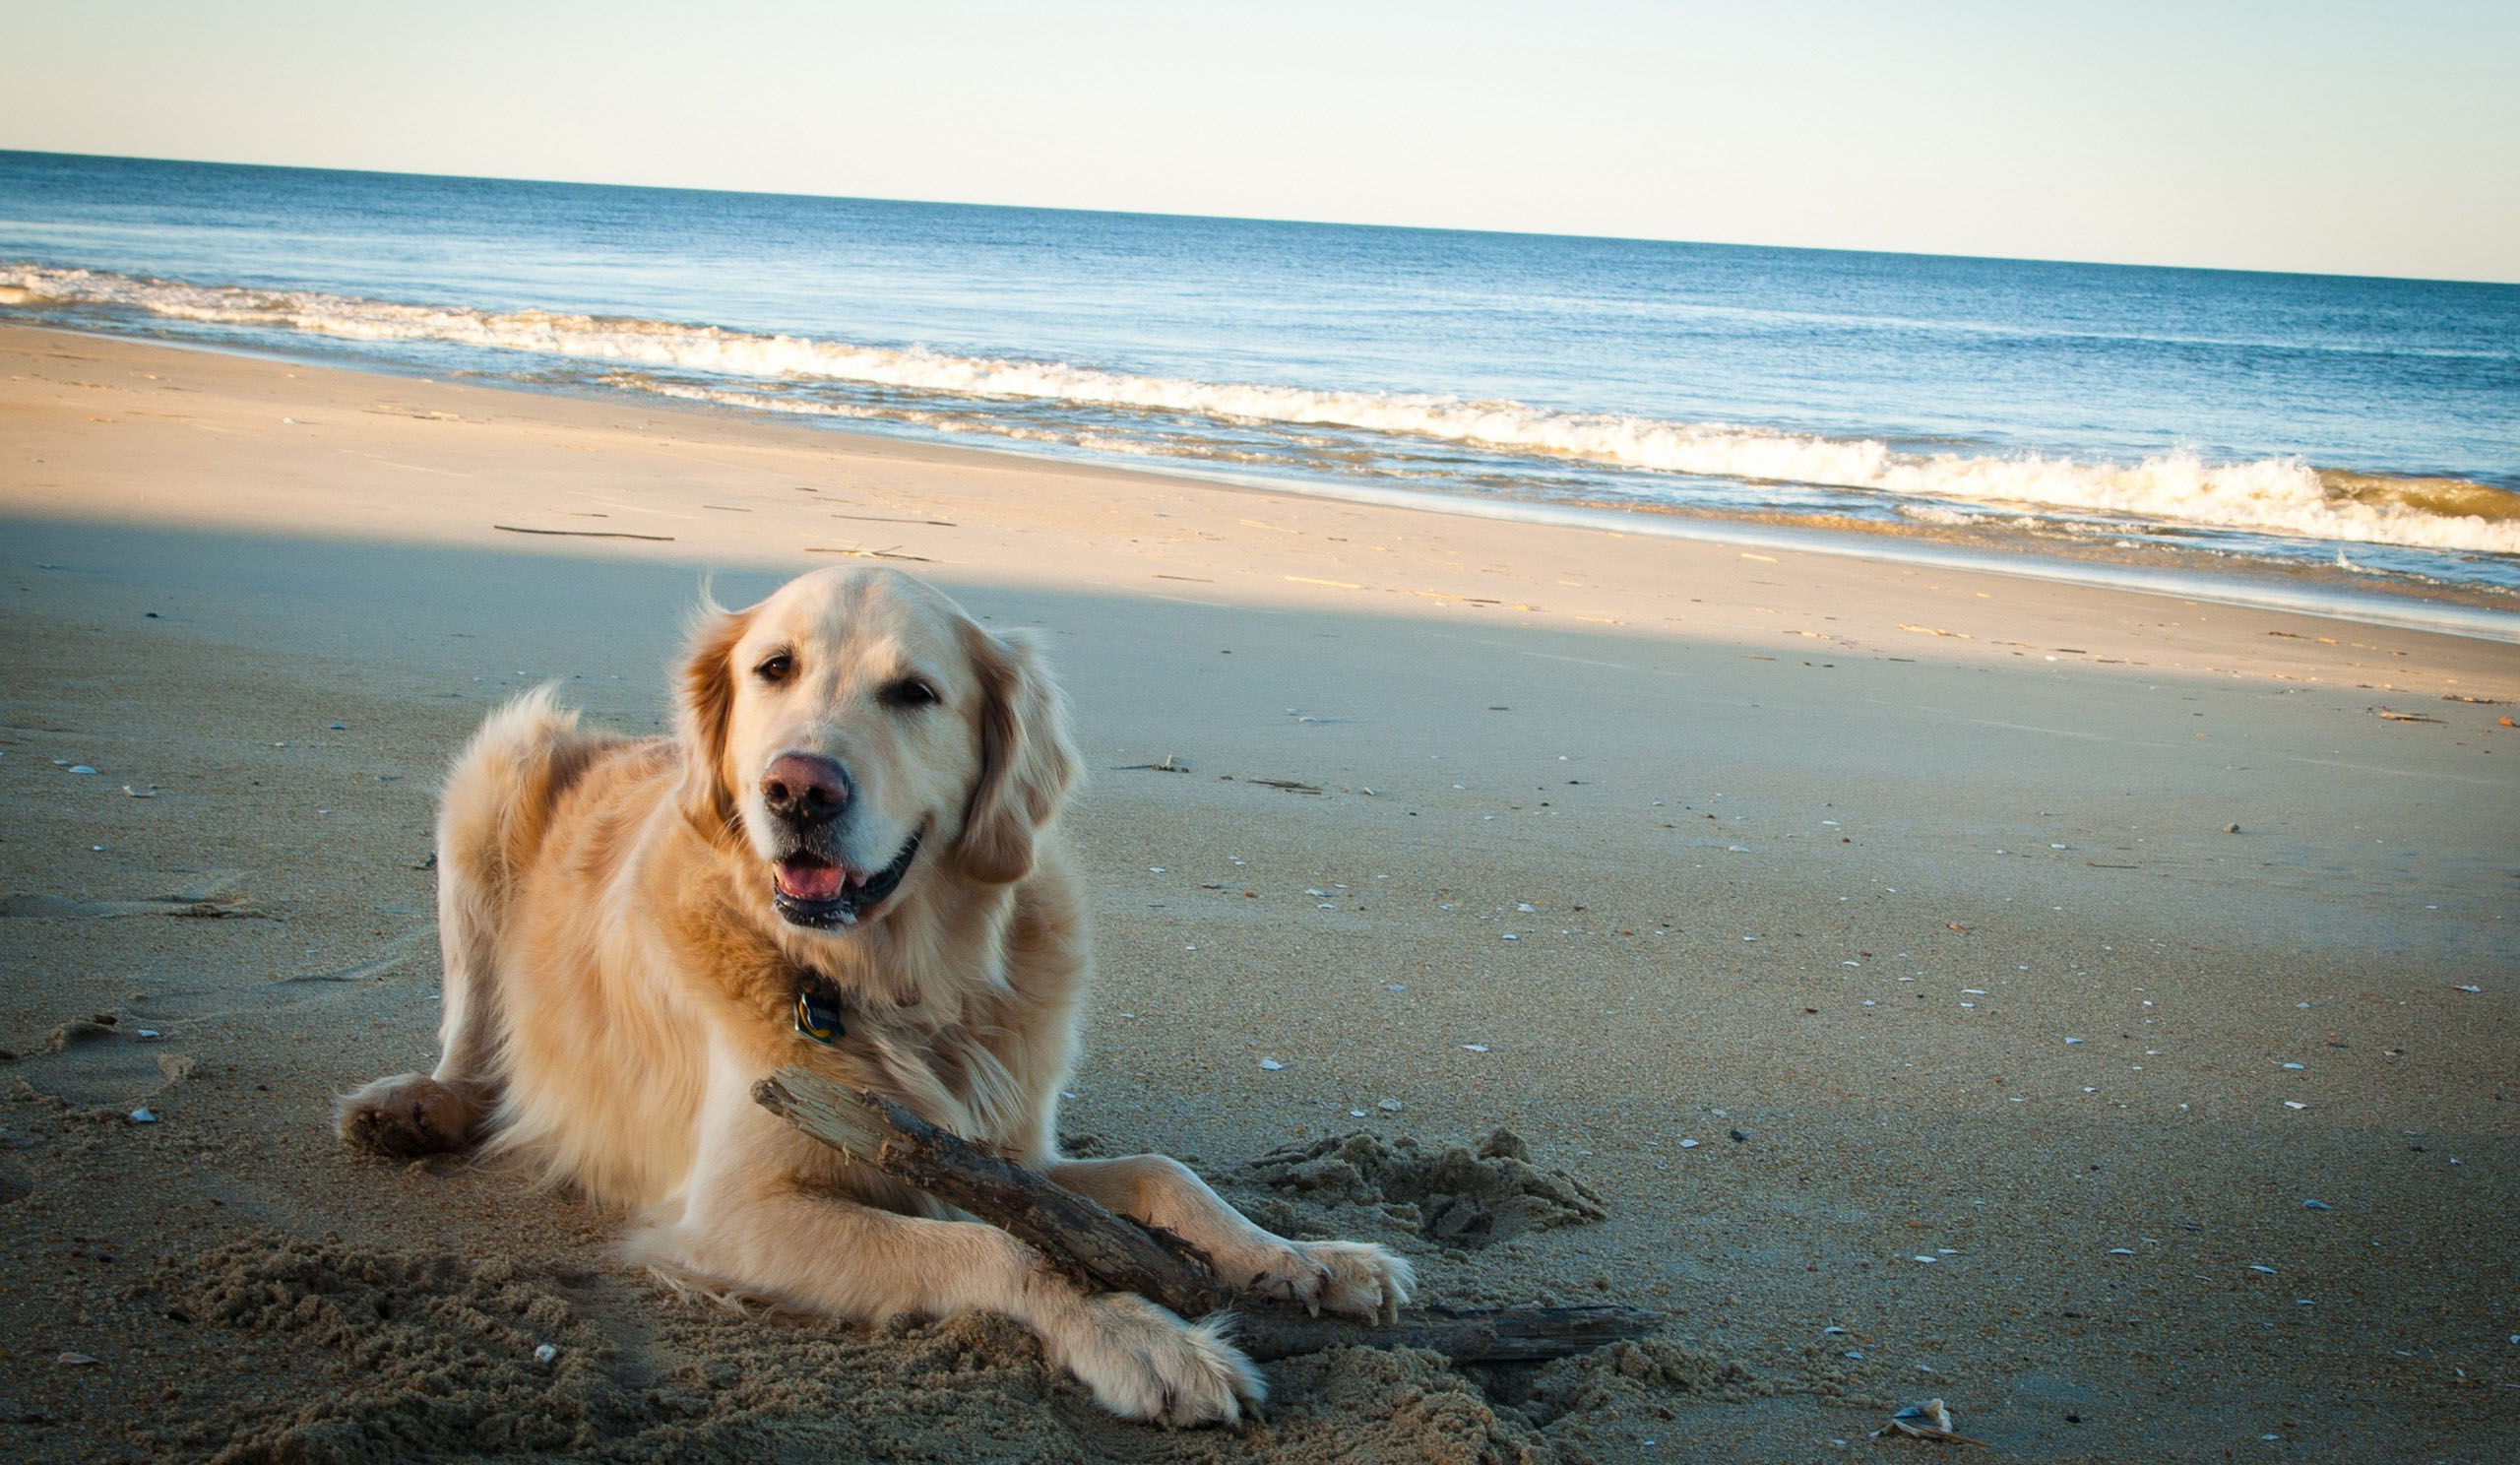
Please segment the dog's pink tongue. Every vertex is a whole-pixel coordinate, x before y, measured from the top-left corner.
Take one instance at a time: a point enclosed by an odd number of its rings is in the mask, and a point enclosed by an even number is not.
[[[830,900],[840,895],[845,879],[845,870],[838,865],[790,858],[780,862],[778,869],[778,884],[782,892],[794,899],[813,901]]]

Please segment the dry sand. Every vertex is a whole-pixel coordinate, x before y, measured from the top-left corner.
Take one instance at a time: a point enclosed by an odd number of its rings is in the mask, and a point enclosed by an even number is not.
[[[538,1452],[627,1458],[1778,1461],[1850,1458],[2486,1461],[2520,1453],[2520,942],[2514,932],[2520,650],[2509,645],[1896,563],[1447,518],[671,412],[0,329],[0,592],[8,595],[0,810],[0,1455],[32,1459],[369,1459]],[[352,1157],[326,1129],[333,1092],[430,1058],[436,967],[426,853],[435,771],[487,707],[544,679],[613,726],[659,727],[665,667],[705,567],[734,602],[838,552],[892,555],[994,621],[1048,630],[1095,773],[1070,814],[1097,899],[1102,975],[1066,1129],[1081,1146],[1180,1152],[1274,1224],[1371,1236],[1412,1251],[1436,1302],[1623,1301],[1670,1310],[1671,1340],[1524,1374],[1462,1374],[1421,1356],[1363,1351],[1270,1366],[1277,1406],[1264,1426],[1173,1434],[1110,1421],[995,1319],[860,1328],[728,1315],[611,1263],[612,1219],[467,1162],[400,1167]],[[1464,1247],[1392,1166],[1507,1125],[1606,1213]],[[1305,1192],[1254,1159],[1358,1132],[1356,1179]],[[1931,1395],[1991,1450],[1867,1439],[1895,1405]]]

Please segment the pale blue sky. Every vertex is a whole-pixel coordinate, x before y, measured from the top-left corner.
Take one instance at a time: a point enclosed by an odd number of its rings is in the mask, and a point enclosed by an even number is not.
[[[1394,3],[1146,4],[1100,0],[1008,4],[353,3],[0,0],[0,147],[594,181],[1879,249],[2520,281],[2520,3]]]

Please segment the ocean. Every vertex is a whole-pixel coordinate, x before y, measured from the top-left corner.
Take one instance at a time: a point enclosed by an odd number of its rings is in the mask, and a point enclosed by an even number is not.
[[[791,420],[1259,482],[1544,517],[1569,507],[1675,521],[1999,534],[2028,544],[2181,551],[2181,564],[2343,566],[2389,586],[2520,594],[2520,286],[2111,266],[526,182],[0,152],[0,318],[242,350],[394,372],[702,403]]]

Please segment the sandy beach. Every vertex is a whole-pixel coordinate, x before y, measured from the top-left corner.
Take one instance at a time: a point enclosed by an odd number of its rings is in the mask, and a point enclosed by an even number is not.
[[[2520,1455],[2519,645],[1980,572],[1413,512],[678,411],[0,328],[0,564],[8,597],[0,810],[0,1455],[32,1460],[469,1458],[513,1453],[638,1459],[1792,1461],[1851,1458],[2483,1462]],[[1268,1223],[1376,1239],[1414,1256],[1431,1303],[1622,1302],[1670,1313],[1668,1341],[1534,1369],[1462,1372],[1426,1356],[1360,1350],[1275,1365],[1265,1424],[1173,1434],[1109,1420],[1016,1328],[980,1318],[871,1329],[742,1315],[674,1296],[609,1256],[616,1219],[460,1160],[402,1167],[352,1156],[328,1129],[333,1094],[434,1053],[431,791],[445,760],[491,706],[546,680],[609,727],[662,727],[666,671],[705,576],[728,605],[849,557],[914,570],[989,621],[1045,631],[1093,772],[1068,816],[1095,898],[1101,975],[1064,1130],[1083,1151],[1179,1153]],[[1406,1160],[1503,1129],[1599,1197],[1600,1212],[1472,1248],[1423,1235]],[[1360,1180],[1344,1196],[1272,1187],[1264,1154],[1354,1134]],[[1983,1448],[1868,1438],[1898,1406],[1936,1396]]]

